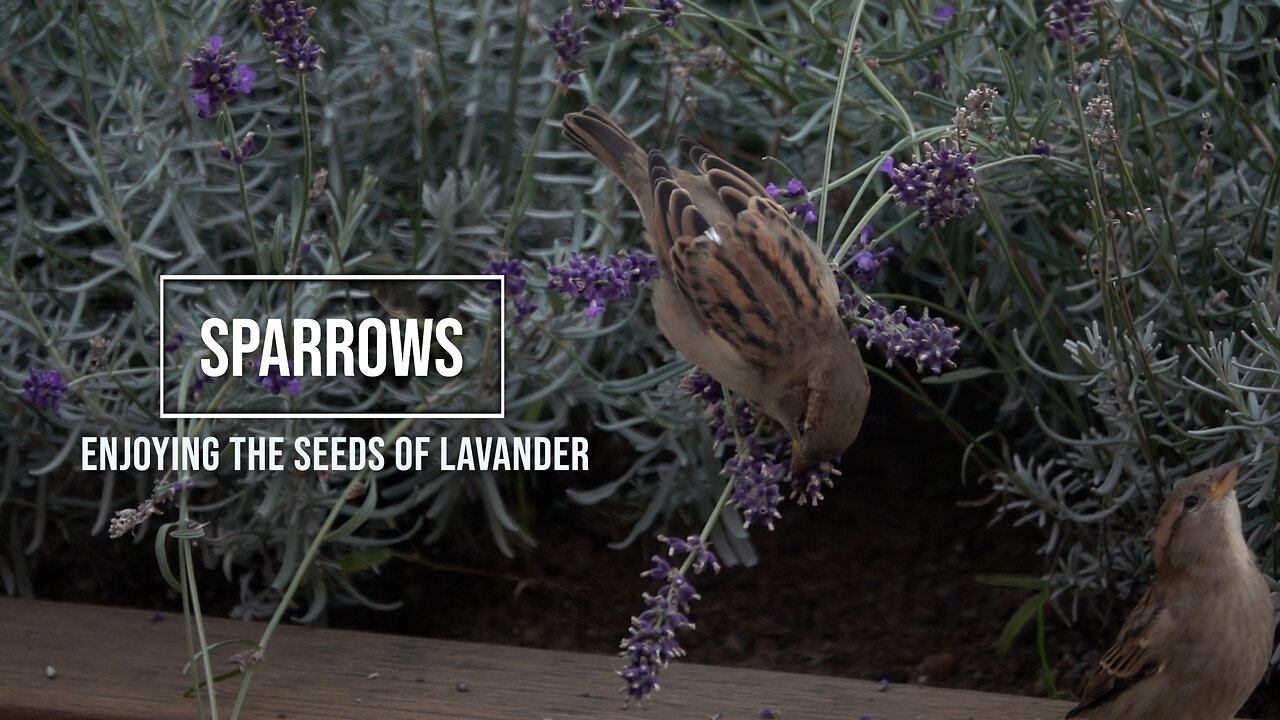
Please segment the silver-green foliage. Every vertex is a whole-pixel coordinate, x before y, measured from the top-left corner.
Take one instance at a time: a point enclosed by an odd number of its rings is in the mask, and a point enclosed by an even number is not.
[[[646,322],[623,324],[624,312],[602,329],[583,320],[580,311],[546,301],[543,313],[519,326],[502,327],[488,296],[476,292],[463,301],[470,316],[489,317],[485,335],[463,350],[475,358],[496,333],[507,333],[506,420],[421,421],[411,426],[333,420],[170,422],[158,418],[158,363],[185,381],[166,403],[228,403],[265,394],[252,380],[209,382],[196,400],[186,393],[203,352],[180,313],[159,321],[159,274],[280,273],[477,273],[501,252],[531,260],[535,286],[546,281],[539,265],[588,246],[580,213],[581,181],[535,179],[535,147],[557,95],[537,16],[510,3],[342,3],[325,6],[312,20],[312,32],[326,49],[321,72],[300,77],[274,66],[244,3],[123,3],[97,4],[7,3],[0,59],[3,71],[0,220],[5,226],[2,294],[4,463],[0,500],[0,577],[7,592],[30,593],[27,556],[42,551],[49,533],[105,532],[113,513],[151,498],[167,502],[174,481],[195,483],[178,516],[201,526],[201,557],[241,588],[241,613],[271,614],[300,567],[330,508],[343,501],[352,474],[260,471],[178,474],[77,472],[81,435],[329,435],[592,435],[597,424],[627,426],[638,399],[601,388],[603,378],[625,377],[662,362],[656,334]],[[306,617],[315,617],[331,599],[366,602],[345,573],[387,559],[375,550],[402,540],[484,530],[504,553],[534,543],[521,506],[525,474],[439,472],[430,466],[423,474],[382,473],[372,509],[342,508],[343,516],[367,520],[358,533],[333,538],[309,578]],[[231,132],[224,119],[197,119],[181,60],[215,33],[259,74],[254,89],[227,106],[237,138],[253,130],[257,147],[243,167],[243,176],[213,148]],[[251,307],[276,318],[309,311],[305,283],[297,295],[274,288],[250,297],[211,291],[203,299],[217,316],[235,317]],[[56,368],[72,386],[58,411],[34,409],[20,397],[27,368]],[[493,399],[498,388],[473,382],[420,390],[422,402]],[[319,381],[335,396],[345,392],[340,378],[310,379],[301,396],[285,401],[304,408]],[[688,403],[666,410],[670,426],[688,429],[696,420]],[[630,477],[659,472],[636,459],[623,457],[615,468]],[[172,355],[158,349],[181,329],[188,340]],[[307,197],[321,169],[327,172],[323,193]],[[105,355],[90,358],[94,338],[110,341]],[[301,260],[293,252],[305,240],[313,250]]]
[[[1175,480],[1238,457],[1246,462],[1237,490],[1248,540],[1270,577],[1278,576],[1277,426],[1280,356],[1277,233],[1277,131],[1274,39],[1266,37],[1267,14],[1259,8],[1229,2],[1220,17],[1198,6],[1167,13],[1153,4],[1097,5],[1093,39],[1075,57],[1053,46],[1040,83],[1024,72],[1014,76],[1019,97],[1038,98],[1031,107],[1060,102],[1063,114],[1047,133],[1061,155],[1078,161],[1050,165],[1043,182],[1029,184],[1026,209],[1003,207],[1001,222],[1018,233],[998,259],[1033,291],[1014,294],[1009,314],[983,322],[983,333],[999,339],[1011,371],[1000,413],[1005,427],[1035,427],[1034,437],[1012,435],[1005,468],[993,474],[1001,514],[1044,528],[1047,580],[1070,600],[1062,609],[1074,618],[1083,599],[1091,609],[1112,614],[1127,606],[1149,577],[1146,535],[1156,508]],[[979,307],[995,307],[1004,287],[985,293],[976,287]]]
[[[223,272],[252,258],[234,172],[210,148],[212,125],[193,116],[179,62],[215,29],[262,73],[259,87],[232,107],[238,130],[255,129],[266,148],[245,165],[251,216],[280,270],[290,236],[320,231],[325,237],[304,271],[476,272],[498,251],[527,260],[535,291],[570,250],[597,253],[632,250],[641,242],[630,200],[593,165],[561,143],[549,121],[590,101],[607,107],[652,146],[671,147],[675,130],[714,141],[748,166],[768,154],[771,181],[831,179],[820,239],[825,247],[847,246],[862,223],[872,223],[896,252],[887,298],[926,305],[966,331],[957,373],[924,387],[908,373],[882,372],[876,403],[911,397],[972,448],[973,466],[992,481],[998,514],[1044,528],[1045,573],[1058,594],[1104,615],[1125,606],[1145,575],[1145,528],[1171,481],[1230,457],[1251,459],[1238,489],[1251,545],[1276,576],[1276,393],[1280,370],[1277,137],[1275,4],[1095,4],[1087,43],[1067,49],[1046,34],[1047,7],[1021,2],[953,6],[954,17],[909,2],[687,3],[676,29],[660,28],[633,3],[623,19],[591,18],[575,89],[557,94],[555,57],[540,29],[566,8],[556,3],[368,2],[325,5],[313,19],[326,71],[307,80],[310,138],[300,137],[296,82],[274,72],[238,4],[208,3],[181,9],[143,3],[59,9],[43,3],[13,3],[0,46],[3,182],[0,210],[6,232],[0,354],[6,386],[16,389],[28,365],[57,366],[75,388],[61,413],[35,413],[11,392],[0,397],[6,418],[1,571],[11,592],[22,582],[23,551],[39,549],[44,532],[89,515],[103,529],[111,510],[149,495],[154,478],[87,478],[51,462],[82,432],[168,434],[154,415],[157,322],[154,281],[159,272]],[[584,503],[623,498],[635,507],[629,540],[676,511],[686,527],[714,500],[717,469],[704,426],[674,387],[678,374],[640,304],[615,309],[595,323],[558,297],[539,294],[540,313],[506,332],[508,420],[416,425],[418,434],[599,434],[625,450],[574,497]],[[278,596],[262,565],[293,567],[342,486],[288,473],[201,480],[194,516],[215,519],[218,542],[202,544],[207,562],[243,576],[246,611],[266,611]],[[392,541],[401,532],[467,531],[460,508],[477,507],[498,547],[532,543],[518,505],[520,476],[430,474],[386,478],[372,522],[325,557],[331,586],[352,599],[357,591],[335,571],[347,552]],[[918,216],[890,207],[880,158],[907,161],[923,142],[957,134],[979,151],[979,203],[974,215],[941,228],[918,229]],[[307,149],[314,167],[329,171],[329,190],[299,219]],[[990,397],[994,427],[965,427],[951,410]],[[87,342],[98,335],[113,340],[106,370],[84,370]],[[1000,90],[991,108],[965,105],[982,82]],[[731,521],[718,539],[750,557]],[[310,423],[296,432],[337,434],[327,423]],[[255,428],[229,426],[204,431],[247,434]],[[857,44],[844,43],[855,20]]]

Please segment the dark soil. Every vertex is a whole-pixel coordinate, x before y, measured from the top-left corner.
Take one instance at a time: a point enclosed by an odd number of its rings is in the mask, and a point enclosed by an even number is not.
[[[1033,626],[1028,627],[1007,657],[999,657],[993,646],[1007,620],[1032,592],[982,584],[975,576],[986,573],[1039,575],[1036,532],[999,525],[989,528],[990,509],[960,507],[958,503],[983,497],[984,487],[959,483],[960,450],[931,427],[884,414],[870,419],[846,462],[845,473],[816,508],[785,503],[775,530],[752,529],[759,565],[726,568],[717,575],[690,578],[703,597],[691,609],[696,628],[681,638],[689,662],[917,683],[932,670],[931,685],[1045,695]],[[536,529],[539,545],[528,563],[491,557],[480,563],[484,576],[407,566],[393,570],[407,606],[389,615],[351,609],[330,613],[331,623],[438,637],[605,653],[614,653],[631,617],[643,610],[639,593],[655,585],[639,575],[659,549],[653,541],[614,552],[604,546],[625,536],[629,527],[609,527],[606,509],[553,502]],[[666,534],[688,535],[697,527],[669,527]],[[1061,658],[1068,648],[1050,645],[1050,657]],[[432,553],[438,563],[458,563],[458,559]]]
[[[775,531],[752,530],[760,561],[756,567],[727,567],[717,575],[692,578],[703,598],[695,602],[691,618],[698,626],[680,639],[690,662],[1036,695],[1046,695],[1033,623],[1024,629],[1005,658],[993,647],[1006,622],[1031,591],[986,585],[976,576],[993,573],[1038,576],[1042,569],[1037,531],[1002,524],[988,527],[991,509],[960,506],[984,496],[985,487],[959,481],[960,451],[935,425],[921,422],[891,408],[872,415],[846,461],[845,474],[817,508],[784,504]],[[640,575],[657,549],[652,540],[615,552],[605,546],[627,534],[604,508],[582,508],[564,499],[563,489],[542,487],[535,499],[537,548],[517,559],[503,558],[487,540],[446,543],[419,550],[441,570],[419,563],[393,561],[360,588],[379,601],[404,600],[400,611],[376,612],[361,608],[331,608],[325,621],[332,626],[542,648],[612,654],[651,584]],[[149,539],[136,546],[96,538],[91,549],[68,547],[67,564],[40,568],[37,597],[176,609],[155,569]],[[1068,699],[1083,685],[1083,676],[1117,628],[1071,629],[1051,613],[1045,645],[1058,687]],[[1256,693],[1243,714],[1257,718],[1280,718],[1276,682]],[[236,589],[226,583],[224,597],[207,598],[206,607],[226,609],[235,601]],[[698,528],[668,527],[667,534],[688,535]]]

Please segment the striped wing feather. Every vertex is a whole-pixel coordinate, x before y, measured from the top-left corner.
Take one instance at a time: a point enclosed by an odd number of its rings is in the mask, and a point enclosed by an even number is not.
[[[1168,631],[1163,605],[1149,589],[1130,613],[1114,643],[1100,661],[1099,666],[1087,683],[1079,704],[1067,714],[1069,718],[1105,703],[1130,686],[1161,671],[1163,663],[1151,650]]]
[[[650,175],[659,221],[653,229],[657,249],[664,253],[678,289],[696,309],[702,323],[737,349],[745,362],[762,372],[776,367],[811,338],[804,329],[823,326],[837,318],[834,278],[808,238],[793,226],[786,212],[753,177],[701,146],[681,138],[681,147],[704,173],[702,177],[677,178],[659,152],[650,153]],[[712,224],[707,215],[729,218]],[[713,193],[707,192],[697,183],[704,183]],[[772,304],[761,299],[776,298]],[[712,202],[722,207],[705,207]]]

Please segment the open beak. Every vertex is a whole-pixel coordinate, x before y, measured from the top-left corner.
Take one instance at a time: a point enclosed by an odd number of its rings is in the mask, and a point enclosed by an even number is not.
[[[1210,471],[1209,480],[1210,478],[1209,493],[1214,500],[1220,500],[1232,491],[1236,482],[1241,461],[1233,461]]]

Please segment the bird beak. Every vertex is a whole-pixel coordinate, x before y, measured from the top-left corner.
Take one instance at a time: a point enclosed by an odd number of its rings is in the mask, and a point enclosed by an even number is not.
[[[1233,461],[1210,471],[1209,495],[1216,500],[1220,500],[1233,489],[1237,478],[1240,461]]]
[[[793,437],[791,441],[791,459],[789,471],[792,477],[797,478],[802,471],[807,470],[807,466],[802,466],[801,455],[801,443]]]

